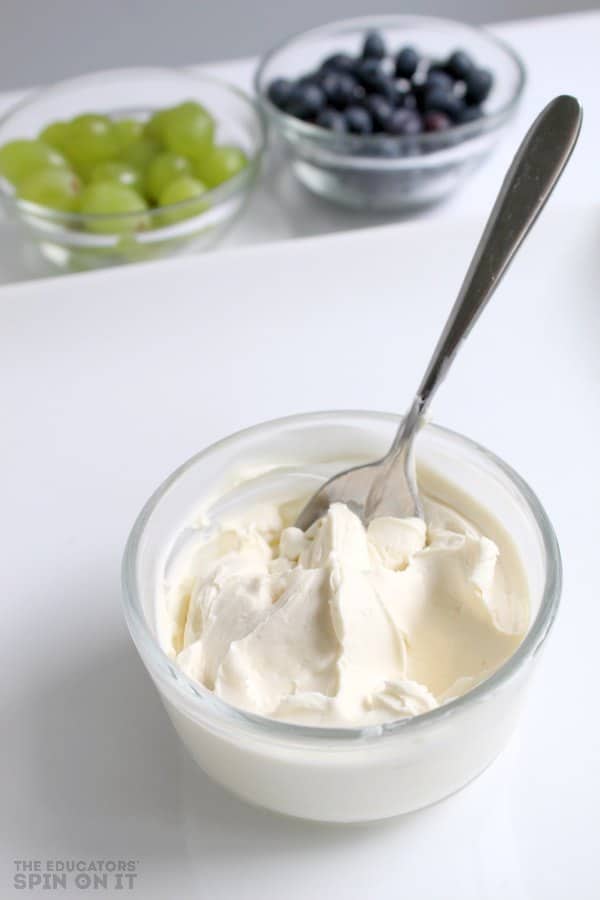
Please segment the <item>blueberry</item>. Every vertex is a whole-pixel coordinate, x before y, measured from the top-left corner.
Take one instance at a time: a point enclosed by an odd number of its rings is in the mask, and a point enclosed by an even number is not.
[[[393,104],[397,103],[399,92],[392,77],[387,74],[382,68],[378,60],[370,59],[360,61],[356,68],[356,75],[360,83],[368,93],[379,93],[385,97]]]
[[[493,83],[493,76],[489,70],[481,68],[474,68],[465,81],[466,86],[465,101],[468,105],[477,105],[483,102],[489,94]]]
[[[373,59],[360,59],[355,66],[355,73],[358,80],[366,89],[370,90],[375,89],[385,75],[381,67],[379,60]]]
[[[445,64],[445,69],[453,79],[465,81],[473,69],[473,63],[468,54],[460,50],[456,50],[449,57]]]
[[[459,116],[456,120],[458,124],[465,124],[477,120],[483,116],[481,109],[477,106],[464,106]]]
[[[367,94],[376,94],[383,97],[393,106],[397,105],[401,100],[401,94],[393,79],[381,71],[379,74],[367,79],[362,83]]]
[[[313,83],[297,83],[293,88],[287,100],[285,107],[287,112],[296,117],[304,119],[311,119],[315,117],[325,105],[325,95],[322,89],[317,85]]]
[[[319,71],[315,71],[306,74],[297,79],[296,83],[303,86],[307,85],[312,84],[320,85],[325,73]]]
[[[386,50],[385,43],[381,34],[377,31],[369,31],[366,36],[363,45],[362,54],[363,58],[383,59],[386,54]]]
[[[342,133],[347,131],[346,121],[342,113],[332,108],[327,107],[321,111],[316,118],[316,124],[322,127],[335,132]]]
[[[387,99],[390,104],[397,105],[402,102],[402,95],[400,90],[394,81],[390,76],[383,74],[376,89],[376,92]]]
[[[365,98],[364,105],[369,112],[371,116],[376,129],[385,131],[387,123],[393,111],[393,106],[385,97],[379,94],[370,94]]]
[[[416,110],[418,106],[417,97],[413,91],[411,90],[400,95],[399,101],[399,105],[407,109]]]
[[[388,134],[399,135],[412,135],[420,133],[422,129],[422,123],[420,115],[415,111],[403,108],[398,108],[393,111],[387,123],[386,130]]]
[[[444,131],[451,127],[451,120],[445,113],[436,111],[428,111],[423,118],[423,124],[425,132],[437,132]]]
[[[350,73],[330,71],[323,76],[321,86],[330,104],[338,109],[343,109],[356,99],[358,86],[356,81]]]
[[[370,134],[373,130],[373,124],[371,115],[365,108],[357,105],[353,105],[348,107],[345,112],[345,117],[346,125],[349,131],[356,134]]]
[[[451,93],[454,87],[454,82],[451,76],[444,71],[437,67],[431,67],[427,74],[425,82],[426,90],[433,89],[439,89]]]
[[[463,101],[455,95],[439,89],[433,88],[425,93],[423,108],[425,112],[434,111],[444,113],[454,121],[459,119],[464,107]]]
[[[273,104],[279,108],[284,108],[293,88],[293,83],[287,79],[283,78],[277,78],[270,83],[266,94]]]
[[[429,92],[425,83],[418,83],[412,85],[410,97],[412,96],[415,108],[423,112],[425,108],[425,98]],[[405,105],[408,105],[405,100]]]
[[[354,69],[356,62],[355,58],[345,53],[337,53],[325,59],[320,68],[324,71],[327,70],[333,70],[342,72],[350,72]]]
[[[412,78],[418,66],[419,60],[419,55],[413,47],[407,46],[400,50],[396,56],[395,63],[395,72],[398,77],[408,79]]]

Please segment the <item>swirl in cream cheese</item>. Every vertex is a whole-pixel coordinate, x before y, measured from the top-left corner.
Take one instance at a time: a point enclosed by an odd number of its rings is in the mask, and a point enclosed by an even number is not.
[[[233,706],[274,719],[321,726],[349,726],[374,724],[422,714],[465,692],[498,668],[517,648],[526,626],[526,597],[515,599],[499,558],[499,547],[454,511],[428,504],[428,528],[421,519],[377,518],[366,527],[346,505],[336,504],[305,533],[286,523],[286,506],[269,503],[220,523],[217,534],[186,557],[164,589],[165,604],[158,628],[162,645],[187,675]]]

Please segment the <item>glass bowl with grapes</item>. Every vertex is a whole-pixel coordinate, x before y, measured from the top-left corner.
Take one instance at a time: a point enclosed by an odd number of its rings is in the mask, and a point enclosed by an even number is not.
[[[28,96],[0,120],[0,199],[9,216],[19,221],[25,239],[34,243],[48,261],[61,270],[71,271],[145,260],[212,246],[241,212],[257,177],[265,140],[262,116],[255,102],[239,90],[216,79],[182,70],[143,68],[101,72],[66,81]]]
[[[273,131],[297,178],[310,190],[346,207],[387,212],[412,210],[438,202],[458,187],[491,150],[517,107],[525,81],[524,65],[514,51],[487,31],[449,20],[418,16],[392,15],[340,21],[296,35],[271,50],[261,61],[255,77],[255,88]]]

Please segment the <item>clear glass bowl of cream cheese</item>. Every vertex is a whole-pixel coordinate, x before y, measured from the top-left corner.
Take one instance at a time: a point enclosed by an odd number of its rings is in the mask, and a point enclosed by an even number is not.
[[[290,417],[258,425],[211,445],[182,466],[161,485],[142,510],[131,532],[123,562],[124,613],[133,639],[174,726],[193,758],[210,777],[249,803],[290,816],[319,821],[346,823],[381,819],[416,810],[453,794],[482,772],[503,749],[517,723],[534,665],[558,609],[561,583],[560,553],[551,523],[531,489],[507,464],[468,438],[429,424],[419,434],[417,451],[419,483],[433,520],[445,509],[495,545],[502,566],[502,597],[506,599],[499,626],[505,649],[479,677],[457,678],[446,693],[413,703],[412,681],[401,696],[382,689],[355,720],[338,715],[312,715],[310,695],[299,694],[300,705],[281,705],[276,716],[267,715],[244,694],[214,685],[194,676],[195,667],[181,664],[181,637],[196,613],[186,602],[165,625],[170,590],[181,578],[181,559],[210,543],[221,523],[257,504],[287,501],[289,525],[299,504],[326,478],[345,467],[380,457],[390,444],[398,424],[398,416],[369,412],[323,412]],[[479,602],[489,556],[478,551],[468,575],[475,603]],[[286,667],[289,654],[266,645],[266,664]],[[239,681],[250,697],[256,686],[241,665]],[[428,525],[428,551],[435,551],[440,531]],[[470,621],[489,617],[483,604]],[[290,530],[285,543],[294,544],[294,529]],[[436,549],[442,556],[452,549],[445,545]],[[445,654],[432,643],[428,653]],[[268,662],[272,651],[282,663]],[[199,652],[214,654],[214,646]]]

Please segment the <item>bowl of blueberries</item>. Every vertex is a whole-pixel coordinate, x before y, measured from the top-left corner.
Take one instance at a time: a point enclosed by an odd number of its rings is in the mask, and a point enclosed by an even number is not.
[[[183,70],[155,68],[132,68],[89,74],[32,93],[0,119],[0,202],[9,216],[20,226],[26,248],[36,250],[56,269],[72,271],[152,259],[212,246],[241,212],[256,181],[265,140],[264,117],[256,102],[238,89],[216,79]]]
[[[293,36],[266,54],[256,72],[255,87],[277,143],[281,145],[297,178],[313,192],[350,208],[380,211],[408,211],[436,203],[451,193],[488,154],[517,107],[525,82],[524,65],[512,49],[485,30],[449,20],[417,16],[392,15],[340,21]]]

